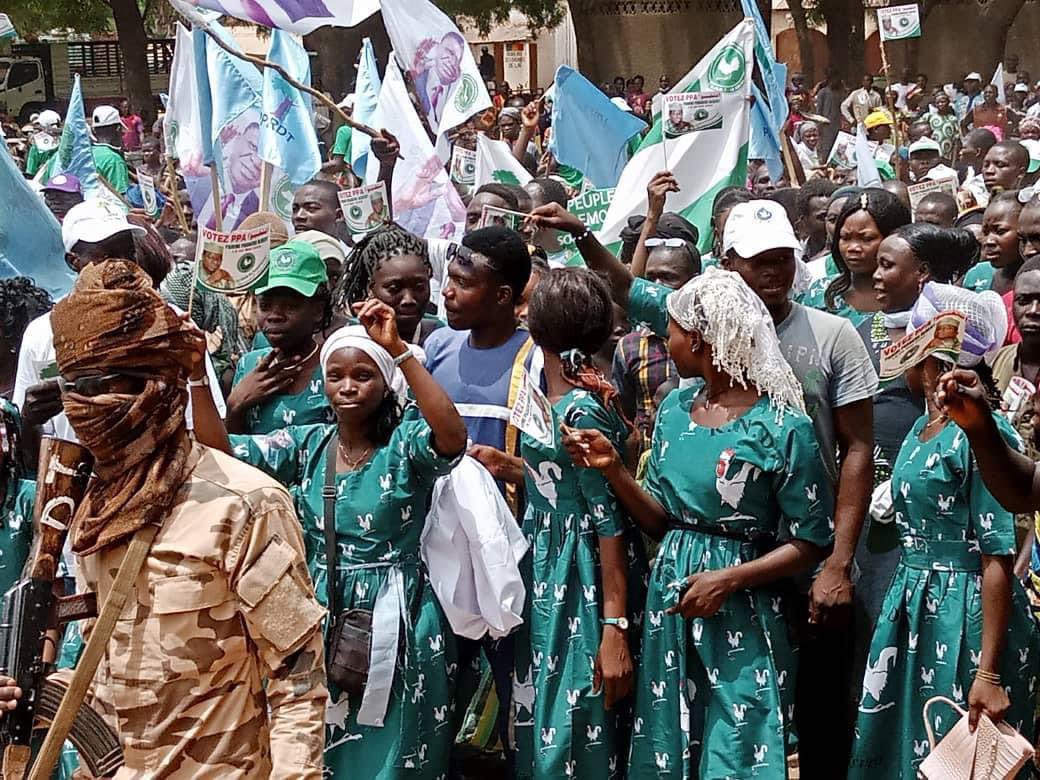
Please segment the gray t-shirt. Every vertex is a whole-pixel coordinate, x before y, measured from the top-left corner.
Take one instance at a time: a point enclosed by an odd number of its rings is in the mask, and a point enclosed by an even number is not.
[[[874,396],[878,387],[878,377],[864,343],[851,323],[844,318],[794,303],[789,315],[776,329],[782,350],[803,388],[806,410],[813,422],[824,462],[832,480],[837,481],[837,444],[833,410]]]

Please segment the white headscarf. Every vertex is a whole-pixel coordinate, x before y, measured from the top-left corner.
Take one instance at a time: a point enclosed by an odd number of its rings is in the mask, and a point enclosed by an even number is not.
[[[322,346],[320,354],[320,363],[325,374],[330,356],[339,349],[355,348],[363,352],[373,360],[390,390],[403,402],[406,396],[408,388],[407,381],[399,368],[395,366],[393,357],[381,346],[371,339],[362,325],[348,325],[338,329],[331,334]],[[420,348],[411,344],[410,349],[420,363],[425,363],[425,352]]]
[[[950,311],[960,311],[967,318],[964,341],[958,359],[958,365],[967,368],[974,367],[984,360],[990,365],[1004,343],[1008,328],[1007,310],[1000,295],[992,291],[975,292],[953,285],[929,282],[924,287],[910,314],[907,332],[915,331],[941,312]]]
[[[699,332],[712,347],[713,364],[746,388],[750,382],[767,394],[780,420],[788,406],[805,412],[802,389],[790,366],[782,355],[772,319],[760,298],[752,291],[737,273],[710,267],[667,297],[666,304],[669,315],[685,330]]]

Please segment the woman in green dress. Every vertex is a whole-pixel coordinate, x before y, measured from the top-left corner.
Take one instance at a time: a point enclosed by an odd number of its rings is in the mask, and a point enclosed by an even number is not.
[[[873,289],[873,275],[877,265],[877,254],[882,240],[898,228],[911,222],[910,212],[896,196],[882,189],[872,188],[860,192],[847,200],[837,218],[832,239],[831,257],[839,272],[838,276],[817,280],[799,300],[803,305],[833,313],[849,319],[855,327],[881,309]]]
[[[980,262],[967,272],[962,283],[963,287],[977,292],[992,290],[1002,295],[1010,291],[1013,287],[1015,278],[1023,263],[1019,248],[1018,233],[1018,221],[1023,208],[1016,191],[1000,193],[992,197],[983,215]]]
[[[0,396],[0,596],[19,578],[28,555],[32,536],[32,519],[35,494],[35,482],[22,478],[19,445],[20,418],[16,407]]]
[[[337,307],[343,309],[360,300],[372,297],[389,305],[395,312],[399,332],[407,343],[422,347],[429,334],[446,324],[427,311],[430,303],[433,273],[427,242],[392,222],[366,235],[351,254],[352,264],[334,294]]]
[[[318,598],[327,603],[330,577],[336,589],[337,610],[362,609],[373,610],[372,664],[363,696],[350,696],[331,683],[325,763],[333,776],[381,780],[442,777],[446,773],[453,739],[450,713],[456,670],[454,635],[438,603],[420,559],[420,540],[435,480],[450,471],[465,451],[466,428],[449,398],[414,356],[397,332],[393,310],[376,300],[361,304],[357,315],[363,326],[347,326],[330,335],[321,352],[325,391],[336,416],[336,424],[287,427],[262,436],[231,436],[232,453],[269,473],[293,491],[304,533],[310,571]],[[326,554],[324,491],[329,460],[335,464],[335,573],[330,575]],[[418,405],[418,412],[401,411],[399,394],[394,391],[395,371],[400,371]],[[221,430],[200,430],[195,430],[203,442],[226,449],[228,442]]]
[[[621,454],[630,431],[613,388],[592,362],[592,357],[613,329],[613,308],[608,288],[597,276],[583,268],[547,271],[535,289],[527,311],[532,339],[543,351],[551,420],[545,439],[524,434],[521,441],[527,501],[522,527],[532,546],[522,565],[528,592],[524,625],[516,639],[514,718],[518,777],[604,779],[623,776],[631,727],[631,707],[626,700],[633,684],[635,648],[645,596],[647,566],[642,540],[599,471],[575,466],[563,445],[561,428],[600,431]]]
[[[864,676],[849,778],[914,778],[929,749],[922,716],[923,704],[932,696],[944,695],[969,710],[972,724],[982,712],[1030,734],[1035,703],[1039,640],[1022,585],[1011,573],[1016,548],[1013,515],[1001,507],[986,488],[963,431],[949,422],[935,400],[936,383],[949,364],[932,351],[905,372],[908,385],[927,399],[927,412],[912,427],[896,460],[892,478],[893,511],[901,538],[902,556],[885,597],[870,649]],[[937,313],[954,310],[967,313],[967,328],[957,363],[991,377],[986,361],[992,359],[1003,342],[1008,322],[1001,297],[991,292],[977,293],[933,282],[926,284],[910,316],[909,332],[925,327]],[[929,714],[938,740],[960,719],[958,713],[938,704]],[[997,420],[1006,439],[1017,443],[1017,436],[1002,417]]]
[[[811,421],[804,413],[801,387],[782,355],[767,309],[737,274],[711,268],[668,297],[669,349],[681,377],[703,377],[704,388],[677,389],[665,400],[658,414],[644,491],[626,471],[612,443],[598,430],[572,430],[564,441],[576,463],[602,470],[619,499],[647,534],[662,541],[650,578],[638,672],[628,778],[785,777],[785,753],[792,723],[795,662],[786,616],[784,580],[819,563],[832,539],[832,497]]]
[[[289,426],[333,422],[334,415],[324,391],[318,344],[315,335],[326,330],[332,321],[331,301],[325,264],[315,248],[307,242],[293,240],[271,251],[267,283],[257,290],[260,328],[272,346],[246,352],[239,360],[228,401],[227,427],[230,432],[241,434],[264,434]]]

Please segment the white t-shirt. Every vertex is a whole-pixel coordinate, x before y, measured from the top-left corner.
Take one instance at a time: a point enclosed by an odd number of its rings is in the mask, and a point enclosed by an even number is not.
[[[442,290],[446,286],[449,262],[448,257],[451,246],[457,243],[446,239],[431,238],[427,239],[428,255],[433,271],[433,275],[431,279],[431,302],[436,306],[437,316],[443,320],[447,316],[444,308]]]
[[[19,409],[23,409],[28,388],[43,381],[42,372],[57,361],[49,312],[29,323],[24,333],[20,350],[12,401]],[[42,434],[72,441],[78,440],[65,414],[61,413],[42,425]],[[206,355],[206,369],[214,402],[221,417],[226,417],[226,407],[212,363]],[[192,405],[189,397],[185,416],[188,429],[193,429]],[[170,305],[175,311],[181,312],[177,307]]]

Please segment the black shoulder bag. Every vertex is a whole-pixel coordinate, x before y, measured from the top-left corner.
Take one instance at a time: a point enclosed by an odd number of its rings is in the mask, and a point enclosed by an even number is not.
[[[327,574],[327,602],[331,625],[327,641],[326,664],[328,679],[349,696],[359,696],[364,692],[369,670],[372,633],[372,611],[364,609],[348,609],[339,614],[337,602],[337,570],[338,548],[336,543],[335,518],[336,487],[335,483],[338,436],[334,435],[329,444],[325,465],[325,480],[322,492]]]

